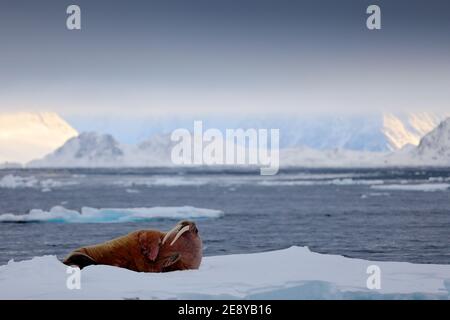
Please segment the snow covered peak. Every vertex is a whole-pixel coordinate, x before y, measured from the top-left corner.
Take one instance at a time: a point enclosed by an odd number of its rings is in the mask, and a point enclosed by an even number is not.
[[[34,167],[140,167],[163,166],[171,166],[170,156],[172,143],[169,135],[156,135],[136,146],[120,144],[110,134],[101,134],[93,132],[85,132],[67,141],[64,145],[42,159],[31,161],[27,166]]]
[[[151,150],[155,151],[155,149],[158,150],[166,152],[166,151],[171,150],[174,144],[171,140],[170,135],[171,134],[156,134],[145,140],[138,145],[138,149],[143,151],[147,150]]]
[[[123,159],[124,153],[120,145],[111,135],[105,134],[100,134],[92,132],[88,132],[80,134],[80,135],[69,140],[61,147],[52,153],[39,160],[35,160],[29,163],[29,166],[34,167],[84,167],[115,166],[120,165]]]
[[[443,120],[443,116],[430,113],[422,112],[420,113],[410,113],[402,115],[395,115],[391,113],[387,113],[383,114],[383,126],[381,130],[387,141],[387,146],[389,150],[398,150],[408,144],[417,145],[419,144],[421,138],[435,128]]]
[[[421,141],[415,152],[419,157],[433,161],[443,161],[447,164],[450,164],[450,117],[444,121],[435,129],[425,136]]]
[[[56,114],[51,112],[31,113],[21,112],[19,113],[0,113],[0,163],[5,162],[17,162],[24,163],[33,159],[41,157],[61,146],[69,139],[78,135],[77,131],[70,126],[69,124]]]
[[[101,134],[94,132],[86,132],[81,134],[77,137],[72,139],[67,142],[65,147],[69,148],[72,146],[77,146],[77,151],[75,156],[78,158],[84,157],[107,156],[117,156],[123,154],[119,146],[118,142],[114,139],[112,135],[106,134]],[[62,147],[56,151],[56,153],[64,151]]]

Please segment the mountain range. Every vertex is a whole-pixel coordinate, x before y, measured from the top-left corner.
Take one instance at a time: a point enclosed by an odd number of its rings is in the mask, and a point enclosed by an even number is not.
[[[385,114],[375,117],[323,117],[314,121],[305,119],[289,119],[283,123],[278,119],[267,120],[243,119],[238,127],[272,127],[280,123],[280,164],[287,166],[291,165],[306,166],[345,166],[450,165],[450,120],[443,120],[445,115],[426,113],[413,113],[403,115]],[[9,127],[0,127],[0,136],[3,140],[0,146],[0,161],[9,161],[26,162],[28,167],[87,167],[162,166],[171,165],[170,154],[174,144],[170,139],[170,133],[158,133],[137,144],[124,144],[116,140],[112,135],[94,132],[84,132],[80,134],[56,114],[46,113],[44,114],[19,114],[16,118],[10,116]],[[26,149],[35,142],[39,146],[45,145],[47,149],[42,148],[37,152],[30,152],[39,148],[27,149],[33,161],[23,161],[26,157],[22,156],[15,158],[11,154],[27,154],[22,148]],[[17,144],[19,128],[26,128],[27,143]],[[38,134],[31,134],[35,127]],[[42,132],[48,135],[44,140]]]
[[[186,128],[191,130],[195,120],[202,120],[205,128],[217,128],[223,132],[230,128],[280,129],[280,148],[301,147],[305,146],[313,149],[328,150],[336,148],[360,151],[392,151],[400,149],[407,144],[417,145],[422,137],[433,129],[450,114],[442,114],[427,112],[416,112],[414,113],[370,113],[333,115],[321,114],[305,114],[300,116],[295,114],[277,114],[227,115],[216,115],[212,113],[207,116],[174,115],[168,116],[144,116],[131,118],[125,114],[122,118],[101,117],[77,118],[70,118],[80,131],[95,131],[99,133],[113,134],[118,141],[129,144],[138,144],[152,136],[169,133],[178,128]]]

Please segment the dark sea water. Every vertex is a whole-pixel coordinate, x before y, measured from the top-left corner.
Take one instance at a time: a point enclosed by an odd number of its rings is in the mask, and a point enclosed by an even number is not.
[[[181,169],[73,169],[69,170],[0,170],[0,214],[10,213],[23,216],[33,209],[48,210],[56,205],[80,211],[82,207],[105,208],[124,208],[188,206],[220,210],[224,212],[223,217],[196,219],[204,245],[204,255],[218,255],[267,251],[286,248],[294,245],[307,246],[315,252],[374,260],[405,261],[420,263],[450,264],[450,189],[450,169],[335,169],[295,169],[283,170],[275,177],[260,177],[258,171]],[[0,222],[0,265],[5,264],[11,259],[20,260],[43,255],[57,255],[60,259],[75,248],[105,241],[137,229],[152,228],[167,230],[173,227],[178,219],[160,218],[152,220],[117,223],[62,223],[52,222],[12,223]],[[13,186],[9,183],[11,179],[24,178]]]

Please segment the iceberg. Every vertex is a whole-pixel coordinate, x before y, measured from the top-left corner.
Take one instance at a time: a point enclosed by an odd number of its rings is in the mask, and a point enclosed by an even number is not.
[[[442,183],[424,183],[420,184],[399,184],[383,185],[371,186],[371,188],[381,190],[390,190],[415,191],[421,191],[428,192],[441,191],[445,191],[449,189],[450,188],[450,184]]]
[[[218,218],[224,215],[223,211],[218,210],[199,208],[189,206],[175,207],[130,208],[105,208],[99,209],[87,207],[82,207],[81,212],[67,209],[61,206],[56,206],[47,211],[37,209],[33,209],[27,214],[20,215],[8,213],[0,215],[0,223],[13,223],[42,222],[65,223],[117,223],[147,221],[153,219],[190,219],[213,218]]]
[[[89,266],[81,271],[80,280],[80,289],[68,289],[66,284],[70,276],[67,272],[67,266],[63,265],[55,256],[36,257],[30,260],[18,262],[11,261],[6,265],[0,267],[0,299],[450,299],[450,265],[416,264],[401,262],[376,262],[311,252],[307,247],[291,247],[287,249],[269,252],[205,257],[199,270],[180,271],[165,273],[139,273],[111,266]],[[380,289],[368,289],[367,282],[370,276],[367,272],[369,266],[377,265],[380,271]]]

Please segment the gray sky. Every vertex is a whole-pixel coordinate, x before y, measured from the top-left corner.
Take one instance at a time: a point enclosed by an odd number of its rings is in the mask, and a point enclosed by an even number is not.
[[[314,0],[234,0],[88,1],[46,1],[0,0],[0,111],[33,110],[51,110],[70,118],[89,119],[107,116],[178,115],[194,113],[210,114],[295,113],[326,113],[431,110],[450,111],[450,2],[443,0],[414,1]],[[68,31],[65,25],[66,7],[74,2],[82,8],[82,31]],[[366,9],[369,4],[379,4],[382,10],[382,30],[370,31],[365,27]]]

